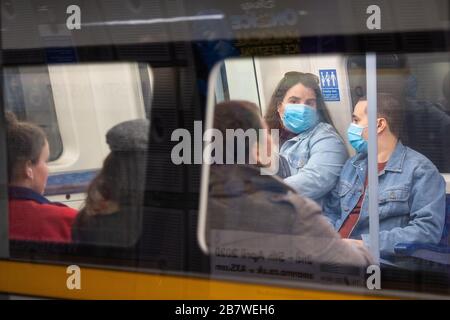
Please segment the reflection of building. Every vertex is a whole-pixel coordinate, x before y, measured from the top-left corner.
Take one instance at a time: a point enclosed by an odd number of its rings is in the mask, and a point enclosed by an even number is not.
[[[404,139],[408,146],[424,155],[432,161],[434,165],[438,168],[440,172],[450,172],[450,143],[449,139],[450,125],[450,115],[443,110],[436,104],[425,101],[412,101],[410,100],[405,102],[406,115],[405,116],[405,135]]]
[[[25,111],[23,107],[24,103],[24,97],[20,80],[20,76],[16,68],[5,68],[4,71],[4,91],[5,103],[9,110],[15,113],[20,120],[24,120],[25,116]]]
[[[448,114],[450,117],[450,70],[445,77],[443,81],[442,89],[443,91],[443,98],[439,104],[442,110]]]

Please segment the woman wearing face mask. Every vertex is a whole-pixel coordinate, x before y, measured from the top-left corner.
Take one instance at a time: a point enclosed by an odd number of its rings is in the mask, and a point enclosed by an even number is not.
[[[71,227],[77,212],[73,209],[58,203],[52,203],[42,195],[46,185],[48,174],[47,162],[49,157],[49,146],[45,134],[41,128],[33,124],[17,120],[13,113],[6,112],[7,139],[8,171],[9,215],[9,233],[10,239],[17,240],[45,241],[54,242],[71,242]]]
[[[321,93],[318,77],[310,73],[292,72],[287,72],[278,84],[272,96],[265,118],[270,128],[280,130],[280,155],[287,160],[290,170],[290,175],[284,181],[301,194],[314,200],[320,204],[337,182],[342,168],[348,157],[347,151],[343,141],[334,128],[330,117],[327,111],[323,97]]]

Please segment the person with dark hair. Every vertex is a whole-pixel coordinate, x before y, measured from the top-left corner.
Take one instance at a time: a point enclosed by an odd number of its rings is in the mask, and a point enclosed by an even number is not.
[[[326,196],[335,186],[338,180],[341,169],[348,158],[347,150],[343,141],[333,126],[331,118],[328,112],[320,89],[318,77],[310,73],[294,72],[287,72],[278,84],[270,101],[265,119],[270,129],[280,129],[280,155],[288,160],[291,175],[285,178],[285,182],[301,194],[310,198],[321,204]]]
[[[270,250],[279,248],[285,252],[294,252],[298,256],[318,262],[363,266],[370,264],[371,256],[365,248],[352,246],[341,239],[321,213],[320,207],[313,201],[300,195],[276,175],[261,175],[260,168],[264,165],[264,161],[259,161],[258,149],[262,147],[272,150],[268,127],[259,114],[258,107],[249,101],[231,101],[218,103],[214,110],[214,121],[213,128],[219,131],[225,138],[227,130],[263,130],[264,138],[247,143],[244,151],[248,156],[252,155],[257,158],[254,164],[212,164],[210,168],[206,223],[206,242],[213,253],[214,249],[230,243],[236,248],[255,250]],[[214,233],[223,231],[232,238],[224,243]],[[233,152],[229,145],[235,146],[235,142],[223,139],[223,145],[227,152]],[[239,237],[234,238],[235,232]]]
[[[399,243],[416,243],[435,244],[439,242],[443,231],[445,215],[445,181],[433,163],[423,155],[403,145],[399,138],[399,134],[402,130],[403,107],[391,94],[379,93],[377,97],[377,128],[379,187],[379,233],[380,252],[387,255],[395,254],[394,248]],[[341,174],[339,182],[324,205],[324,213],[339,232],[343,238],[351,238],[354,243],[361,245],[369,246],[369,225],[367,183],[367,151],[368,129],[367,102],[366,98],[362,98],[355,106],[353,114],[353,121],[348,129],[348,138],[357,154],[346,162]]]
[[[89,186],[84,207],[80,211],[73,226],[72,235],[74,242],[123,247],[129,247],[135,245],[139,239],[142,227],[142,209],[145,184],[145,176],[149,127],[149,122],[146,118],[122,122],[113,127],[107,132],[106,139],[111,151],[104,161],[102,169]]]
[[[71,242],[71,227],[77,211],[59,203],[52,203],[43,196],[48,176],[47,162],[49,157],[49,145],[45,133],[40,127],[28,122],[18,121],[14,114],[6,111],[6,122],[8,174],[9,214],[9,239],[20,240],[58,242]]]

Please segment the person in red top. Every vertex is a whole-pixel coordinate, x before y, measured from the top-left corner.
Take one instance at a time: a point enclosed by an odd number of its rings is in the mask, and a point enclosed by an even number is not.
[[[40,127],[30,123],[17,120],[13,113],[6,112],[7,134],[8,178],[9,210],[9,238],[15,240],[23,240],[57,242],[71,242],[71,227],[76,215],[77,211],[62,204],[51,202],[43,196],[48,176],[47,162],[49,157],[49,145],[44,132]]]

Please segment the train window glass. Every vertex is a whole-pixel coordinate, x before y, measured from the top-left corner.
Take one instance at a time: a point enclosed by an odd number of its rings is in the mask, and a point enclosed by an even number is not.
[[[212,77],[224,76],[224,65],[226,81],[214,79],[216,88],[209,93],[228,92],[229,96],[221,95],[208,118],[207,128],[216,129],[206,133],[207,161],[203,169],[201,210],[198,236],[200,245],[211,257],[211,271],[218,275],[294,277],[321,282],[335,282],[361,284],[355,257],[349,258],[343,264],[320,249],[320,245],[327,237],[324,231],[321,237],[308,238],[309,233],[320,227],[320,222],[305,229],[286,217],[294,205],[281,194],[292,189],[298,199],[312,200],[318,205],[317,210],[333,227],[331,233],[367,253],[375,240],[370,234],[369,211],[369,186],[375,184],[368,179],[368,110],[366,56],[316,55],[295,57],[252,58],[252,74],[244,76],[230,67],[236,60],[226,61],[216,67]],[[448,262],[441,252],[448,252],[449,190],[447,178],[449,151],[448,81],[450,66],[448,53],[381,55],[376,57],[377,102],[376,106],[378,154],[378,212],[374,211],[379,223],[379,257],[382,268],[394,267],[403,270],[430,270],[446,273]],[[334,158],[330,154],[322,155],[315,164],[314,153],[331,150],[331,146],[320,149],[311,138],[324,119],[331,119],[333,136],[342,143],[343,158],[332,187],[326,190],[325,173],[321,172]],[[278,162],[278,168],[262,166],[261,158],[268,143],[276,151],[265,158],[270,163]],[[351,267],[342,272],[352,276],[345,282],[330,270],[329,265]],[[235,129],[230,148],[226,133],[227,129]],[[241,83],[239,90],[230,90],[229,82]],[[279,136],[270,135],[266,128],[281,130]],[[308,172],[313,176],[312,181],[300,176]],[[236,135],[236,128],[241,128],[247,135]],[[319,113],[322,102],[327,113]],[[340,242],[327,241],[332,246],[339,246]],[[303,213],[310,208],[303,202]],[[308,141],[305,148],[300,147],[303,141]],[[369,261],[373,262],[374,255],[369,254]],[[253,142],[257,149],[248,149]],[[255,136],[249,132],[256,128]],[[244,160],[239,161],[240,151]]]
[[[329,94],[325,97],[326,103],[327,111],[337,131],[342,137],[346,136],[347,127],[351,120],[350,112],[351,108],[351,104],[346,83],[347,80],[344,72],[338,72],[344,68],[344,57],[341,55],[334,55],[316,56],[304,56],[300,57],[290,56],[282,59],[276,58],[260,58],[256,57],[237,59],[227,59],[220,66],[220,81],[216,85],[215,90],[218,102],[226,100],[245,100],[253,102],[259,107],[262,115],[266,115],[274,89],[286,72],[293,70],[306,70],[319,77],[319,69],[324,71],[321,81],[324,80],[324,89]],[[333,90],[333,83],[331,79],[331,71],[326,79],[328,69],[335,70],[335,87]],[[226,92],[226,95],[218,94],[218,92]],[[339,95],[332,95],[339,91]],[[347,151],[352,152],[349,146]],[[323,86],[319,82],[319,87]],[[331,65],[334,69],[328,67]],[[330,81],[328,85],[327,80]]]
[[[362,196],[359,206],[360,218],[367,212],[363,190],[366,186],[362,177],[357,191],[350,177],[339,176],[327,192],[322,181],[297,181],[291,178],[295,173],[312,170],[314,176],[323,180],[323,173],[313,171],[346,160],[355,154],[355,143],[349,137],[347,128],[356,120],[352,116],[361,97],[366,95],[365,57],[337,55],[296,56],[244,59],[239,63],[237,59],[227,60],[216,67],[210,78],[207,117],[204,134],[212,140],[204,145],[207,157],[202,169],[201,198],[198,244],[209,256],[207,269],[216,277],[242,276],[248,278],[308,281],[366,287],[366,267],[372,260],[363,236],[367,237],[368,221],[345,228],[356,195]],[[204,263],[203,258],[190,250],[198,245],[186,231],[196,226],[196,212],[186,210],[185,203],[175,203],[179,194],[168,187],[181,188],[181,183],[157,185],[148,165],[160,172],[165,169],[161,155],[171,149],[162,138],[147,147],[152,153],[144,152],[133,158],[109,159],[110,169],[127,160],[129,164],[114,172],[115,179],[103,184],[100,178],[90,193],[94,206],[88,206],[84,201],[87,184],[83,186],[81,206],[92,213],[77,216],[73,221],[77,231],[65,239],[70,243],[75,236],[75,246],[65,247],[61,240],[12,237],[11,258],[29,259],[31,250],[33,260],[48,259],[47,252],[68,253],[56,258],[108,265],[121,265],[165,270],[190,271],[190,258],[196,266]],[[114,64],[49,65],[52,81],[61,89],[67,79],[72,83],[63,90],[53,90],[55,109],[62,102],[69,108],[76,106],[78,112],[63,113],[80,127],[86,143],[80,143],[84,149],[79,163],[68,176],[86,168],[99,170],[110,149],[105,142],[106,131],[121,121],[149,117],[152,91],[152,70],[145,64],[118,63]],[[384,177],[380,176],[379,216],[381,229],[386,217],[398,217],[397,223],[407,223],[410,215],[428,207],[424,201],[411,207],[413,191],[396,179],[393,188],[383,189]],[[315,152],[331,152],[331,146],[313,149],[313,140],[307,147],[288,145],[303,140],[321,123],[343,158],[335,158],[328,154],[316,157],[317,164],[307,163]],[[406,257],[400,246],[394,249],[394,258],[383,254],[383,262],[405,267],[417,263],[420,257]],[[379,59],[377,74],[379,89],[391,88],[399,82],[396,73],[384,72]],[[183,72],[175,72],[170,68],[159,68],[157,79],[167,95],[168,83],[184,76]],[[105,187],[118,187],[121,205],[103,198],[100,191]],[[235,130],[232,138],[235,148],[229,149],[226,131],[220,139],[221,129],[256,129],[254,137],[248,130],[241,135]],[[290,85],[303,82],[288,94],[292,87],[275,89],[282,79]],[[13,228],[21,227],[31,231],[30,222],[19,221]],[[227,162],[229,157],[231,165],[208,164],[212,159]],[[96,210],[104,210],[105,216],[91,215]],[[256,161],[249,166],[239,163],[242,155],[245,162]],[[176,123],[168,110],[159,110]],[[267,128],[278,129],[281,134],[273,135]],[[134,132],[148,132],[133,124]],[[102,155],[90,163],[89,155]],[[428,262],[441,266],[443,260]],[[98,127],[89,125],[90,121],[98,122]],[[249,102],[231,103],[236,100],[245,100]],[[206,130],[215,127],[218,131]]]
[[[430,2],[404,1],[397,7],[383,8],[383,31],[367,30],[365,2],[327,5],[312,1],[297,9],[288,1],[255,1],[237,6],[216,0],[211,10],[172,1],[166,8],[133,0],[130,8],[94,3],[93,17],[83,18],[83,31],[59,32],[65,21],[55,21],[49,6],[32,6],[44,19],[20,21],[20,10],[6,10],[7,26],[3,28],[7,40],[4,56],[8,66],[21,60],[29,66],[17,69],[16,74],[33,69],[29,63],[55,57],[109,61],[129,58],[154,62],[157,90],[151,90],[151,71],[147,63],[97,63],[42,66],[42,74],[48,73],[51,103],[42,107],[49,114],[61,141],[60,154],[53,154],[57,143],[50,141],[50,178],[45,191],[65,191],[46,198],[57,201],[79,195],[85,214],[74,217],[73,210],[62,206],[60,217],[73,222],[73,227],[65,227],[58,238],[42,236],[55,228],[35,230],[42,220],[37,216],[16,218],[13,212],[26,213],[20,199],[30,199],[47,208],[57,209],[40,195],[46,170],[39,158],[20,171],[33,180],[28,189],[40,188],[34,193],[18,188],[9,191],[11,224],[3,226],[11,236],[11,258],[32,262],[88,265],[97,264],[97,268],[125,265],[127,271],[146,271],[138,268],[155,268],[158,275],[175,270],[182,278],[205,262],[213,277],[239,277],[241,281],[297,287],[297,280],[327,283],[323,286],[303,286],[322,291],[348,291],[331,283],[367,288],[367,265],[372,263],[366,241],[372,227],[367,220],[367,188],[375,183],[367,178],[365,156],[367,147],[366,56],[328,55],[324,54],[262,58],[248,56],[252,54],[272,55],[281,53],[375,50],[429,50],[447,45],[448,19],[447,2],[439,0]],[[379,241],[383,267],[394,264],[393,280],[380,282],[383,289],[413,288],[422,281],[449,294],[449,180],[446,193],[440,173],[448,173],[448,85],[449,53],[378,54],[378,111],[382,113],[376,123],[381,135],[377,199],[380,232]],[[110,128],[126,120],[150,118],[152,92],[155,96],[151,136],[142,122],[119,128],[113,135],[118,157],[110,157],[105,137]],[[173,158],[175,144],[170,134],[177,130],[193,148],[194,165]],[[197,161],[203,161],[198,242],[191,236],[197,224]],[[137,147],[132,137],[149,138],[145,152],[130,155],[126,148]],[[426,274],[403,274],[404,267],[434,270],[445,276],[433,278]],[[241,55],[241,59],[226,60],[215,69],[207,87],[204,82],[216,60]],[[19,118],[32,121],[48,130],[42,122],[7,105]],[[407,127],[396,126],[394,108],[407,108],[401,120]],[[105,165],[88,191],[86,183]],[[335,171],[345,157],[348,171]],[[207,125],[193,122],[206,112]],[[248,129],[231,132],[231,141],[227,139],[227,129]],[[205,257],[197,254],[198,245],[209,255]],[[274,89],[283,78],[287,88]],[[192,293],[189,283],[178,291]],[[321,127],[322,133],[314,139],[312,133]],[[34,94],[27,80],[26,95]],[[276,292],[271,286],[257,291]],[[51,44],[65,43],[67,50]],[[315,12],[321,12],[322,20],[314,18]],[[194,136],[186,135],[194,124]],[[203,104],[208,89],[208,106]]]
[[[16,115],[19,120],[23,120],[30,121],[38,125],[45,131],[50,147],[50,154],[49,161],[53,161],[59,158],[63,151],[63,146],[56,114],[51,83],[47,66],[29,66],[25,67],[4,67],[4,99],[6,110],[10,110]]]
[[[379,188],[380,242],[380,255],[384,262],[392,263],[401,268],[426,270],[447,273],[449,264],[448,255],[442,253],[449,252],[450,190],[450,143],[448,133],[450,129],[449,89],[450,69],[450,56],[448,52],[385,54],[377,55],[377,87],[378,93],[377,110],[378,124],[383,132],[378,135]],[[353,113],[358,113],[366,98],[366,85],[364,77],[366,71],[365,56],[348,56],[347,65],[353,108]],[[390,130],[383,130],[385,120]]]
[[[450,122],[450,54],[445,53],[400,54],[378,55],[378,91],[390,93],[400,99],[404,107],[406,125],[402,133],[402,141],[413,149],[421,153],[433,162],[441,173],[450,173],[450,144],[448,137]],[[362,76],[365,72],[365,63],[364,56],[353,56],[348,59],[348,69],[349,81],[353,106],[357,103],[359,98],[365,95],[365,81]]]
[[[256,78],[255,67],[255,58],[241,58],[239,59],[230,59],[223,62],[220,68],[220,76],[217,77],[217,81],[215,93],[216,93],[216,101],[220,102],[226,99],[233,99],[255,101],[261,109],[260,95],[258,91],[258,79]]]
[[[7,110],[12,111],[17,119],[8,114],[11,126],[7,136],[9,164],[8,175],[11,258],[28,258],[27,253],[35,246],[40,246],[40,251],[45,255],[56,247],[70,244],[123,249],[133,247],[141,235],[143,220],[142,216],[147,160],[152,94],[152,70],[147,63],[122,63],[96,63],[62,64],[25,68],[8,68],[6,72]],[[46,164],[54,152],[50,134],[46,131],[48,146],[39,128],[59,128],[61,132],[59,139],[64,141],[64,151],[60,157]],[[39,83],[42,77],[47,85]]]
[[[351,120],[351,100],[345,71],[346,57],[339,55],[281,57],[232,59],[217,65],[209,81],[217,86],[208,94],[215,97],[217,105],[208,107],[205,147],[198,240],[203,250],[210,255],[211,273],[217,276],[241,276],[245,277],[359,286],[364,286],[364,267],[372,262],[368,249],[361,245],[355,251],[350,240],[343,240],[332,226],[337,219],[332,222],[322,209],[332,193],[342,194],[346,191],[339,187],[338,175],[349,156],[346,133]],[[217,81],[217,77],[223,77],[225,68],[226,81]],[[216,94],[228,91],[228,96]]]

